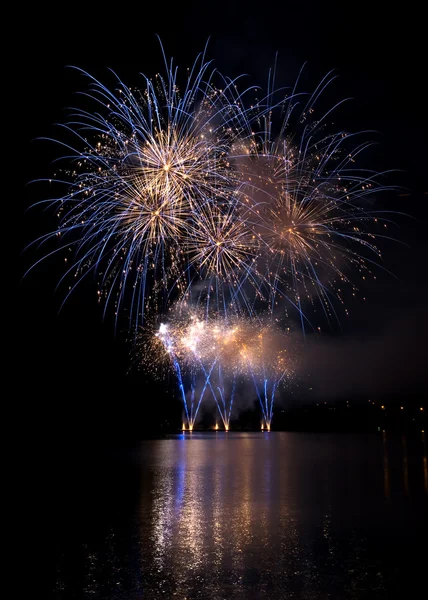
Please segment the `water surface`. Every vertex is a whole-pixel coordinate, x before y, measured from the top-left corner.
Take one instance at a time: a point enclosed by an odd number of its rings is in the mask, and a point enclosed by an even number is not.
[[[137,448],[93,455],[61,466],[63,483],[57,501],[55,599],[72,597],[126,600],[150,598],[272,600],[293,598],[324,599],[419,597],[427,565],[426,543],[428,508],[427,444],[423,434],[413,439],[399,436],[285,433],[221,433],[189,434],[142,442]]]

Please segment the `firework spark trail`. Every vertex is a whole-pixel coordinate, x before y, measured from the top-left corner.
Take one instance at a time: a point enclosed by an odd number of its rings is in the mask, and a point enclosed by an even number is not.
[[[219,318],[208,321],[206,329],[208,353],[209,360],[213,360],[208,384],[222,420],[225,430],[229,430],[235,395],[237,377],[242,374],[242,366],[238,354],[240,340],[248,327],[248,322],[244,319],[236,317],[224,319]],[[203,362],[200,357],[200,364],[205,375],[207,373]]]
[[[205,377],[205,380],[209,387],[223,423],[225,431],[229,431],[234,399],[236,388],[236,381],[238,374],[236,370],[233,370],[232,374],[225,378],[225,366],[221,363],[218,357],[213,361],[209,374],[200,360],[200,367]],[[228,389],[229,378],[232,380],[230,393]],[[215,372],[213,367],[216,367]]]
[[[196,344],[195,337],[195,326],[192,323],[190,330],[183,334],[183,331],[178,328],[176,330],[171,329],[169,325],[162,323],[155,335],[161,342],[167,354],[169,355],[171,363],[176,374],[185,412],[188,429],[192,431],[207,387],[209,384],[209,380],[216,361],[214,361],[208,371],[203,370],[205,378],[201,391],[199,393],[197,402],[195,405],[195,396],[197,388],[198,377],[198,373],[194,359],[190,359],[197,349],[192,344]],[[186,394],[185,380],[188,381],[188,391]],[[196,325],[196,329],[200,329],[197,325],[203,323],[199,321]],[[201,364],[199,357],[196,363]]]
[[[224,323],[221,337],[223,341],[217,349],[217,382],[211,377],[209,382],[210,388],[214,397],[226,430],[229,429],[236,387],[236,380],[238,376],[249,376],[254,386],[261,408],[265,425],[269,430],[272,422],[275,395],[276,391],[285,378],[290,379],[293,375],[296,358],[296,352],[291,356],[287,337],[282,330],[276,327],[271,323],[263,326],[259,320],[237,318],[231,323]]]
[[[283,381],[292,378],[294,371],[296,359],[296,348],[291,353],[291,347],[285,332],[271,323],[264,325],[250,321],[247,327],[245,343],[240,342],[239,349],[241,370],[247,373],[254,386],[255,390],[262,412],[264,425],[270,430],[272,420],[276,392]]]
[[[220,364],[218,370],[218,384],[216,387],[222,403],[218,402],[217,398],[214,392],[213,393],[219,410],[220,416],[223,422],[226,431],[228,431],[230,427],[230,421],[232,413],[234,399],[235,397],[237,372],[233,372],[231,376],[231,389],[229,393],[226,387],[226,382],[223,371]]]
[[[233,386],[231,397],[227,400],[225,394],[226,381],[223,376],[226,368],[223,362],[226,357],[226,347],[230,356],[236,330],[236,326],[232,327],[219,319],[208,321],[199,319],[198,312],[189,311],[184,314],[180,310],[172,315],[168,324],[164,323],[160,325],[159,330],[152,334],[154,338],[150,344],[160,342],[163,352],[151,355],[162,361],[167,353],[177,377],[178,383],[185,406],[186,420],[192,429],[207,387],[209,387],[218,408],[226,429],[228,429],[233,403],[235,384]],[[184,379],[188,382],[188,394],[184,392],[185,388]],[[199,395],[195,403],[195,393],[199,388]],[[220,393],[220,401],[217,394]]]

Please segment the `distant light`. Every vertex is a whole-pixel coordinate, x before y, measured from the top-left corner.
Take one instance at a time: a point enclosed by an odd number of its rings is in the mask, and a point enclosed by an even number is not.
[[[383,406],[382,404],[381,409],[383,409],[384,411],[385,408],[384,404]]]
[[[423,411],[425,409],[422,407],[420,407],[420,411]]]
[[[399,408],[402,410],[405,408],[402,406]]]

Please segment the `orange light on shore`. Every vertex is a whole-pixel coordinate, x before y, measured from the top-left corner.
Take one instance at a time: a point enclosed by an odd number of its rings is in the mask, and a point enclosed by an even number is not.
[[[267,426],[267,431],[270,432],[270,423],[268,423]]]
[[[189,424],[189,432],[192,432],[193,428],[193,424]]]
[[[262,432],[264,429],[264,425],[262,422],[261,427]]]
[[[217,423],[215,425],[215,430],[218,431],[219,427]]]
[[[186,429],[185,423],[183,421],[182,427],[182,431],[185,431]]]

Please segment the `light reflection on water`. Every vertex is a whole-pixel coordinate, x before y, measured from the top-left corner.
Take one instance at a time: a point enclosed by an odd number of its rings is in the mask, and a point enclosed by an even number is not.
[[[268,599],[297,598],[311,599],[388,598],[408,580],[418,578],[418,567],[412,555],[422,531],[421,526],[427,514],[427,473],[425,440],[390,439],[385,432],[380,436],[277,433],[234,434],[230,433],[174,435],[168,439],[145,441],[135,459],[141,472],[141,488],[135,514],[120,516],[128,525],[126,540],[117,528],[96,542],[97,551],[87,543],[84,597],[129,600],[136,598]],[[62,598],[63,586],[57,586],[57,597]]]

